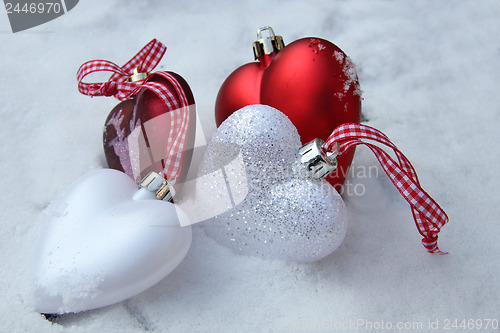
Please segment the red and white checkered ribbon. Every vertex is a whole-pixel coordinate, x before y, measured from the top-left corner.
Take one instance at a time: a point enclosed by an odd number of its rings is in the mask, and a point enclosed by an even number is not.
[[[131,82],[127,81],[134,73],[136,67],[140,73],[149,73],[155,68],[166,52],[166,46],[154,38],[137,53],[134,57],[121,67],[109,61],[103,60],[94,60],[84,63],[77,71],[78,88],[81,93],[92,97],[97,96],[113,96],[120,100],[129,99],[144,89],[150,90],[163,100],[168,110],[173,113],[170,119],[170,126],[166,144],[166,153],[164,165],[161,173],[168,181],[174,181],[180,172],[189,122],[189,104],[183,88],[176,78],[166,71],[155,72],[154,74],[160,75],[169,81],[175,88],[179,101],[169,89],[161,83],[148,81],[148,78]],[[107,82],[88,83],[82,81],[89,74],[100,71],[107,71],[113,73]]]
[[[188,131],[190,110],[188,100],[184,90],[175,77],[169,73],[164,71],[154,73],[164,77],[172,83],[180,99],[181,105],[175,107],[175,109],[169,112],[173,113],[170,119],[170,123],[169,132],[165,148],[165,160],[161,173],[168,181],[174,181],[180,173],[182,162],[183,153],[185,149],[185,144]],[[176,103],[178,102],[174,99]]]
[[[448,253],[439,250],[437,243],[439,230],[448,222],[448,216],[440,206],[421,187],[416,173],[411,163],[389,139],[385,134],[372,127],[364,125],[352,123],[347,123],[336,128],[323,146],[324,150],[333,151],[337,150],[339,155],[343,154],[355,146],[362,144],[368,146],[376,156],[386,173],[402,195],[406,200],[410,204],[415,222],[419,232],[423,236],[422,243],[429,253],[446,254]],[[398,161],[396,161],[385,151],[380,147],[371,143],[359,140],[364,139],[372,140],[392,148],[396,156]]]

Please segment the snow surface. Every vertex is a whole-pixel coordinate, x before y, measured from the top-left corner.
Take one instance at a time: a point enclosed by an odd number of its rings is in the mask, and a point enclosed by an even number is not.
[[[140,332],[146,330],[161,332],[284,332],[367,331],[390,323],[396,332],[398,321],[414,328],[407,331],[429,331],[428,322],[437,320],[442,330],[446,320],[499,318],[500,280],[499,188],[500,46],[498,41],[500,5],[498,0],[446,1],[263,1],[242,2],[232,1],[111,1],[83,0],[68,14],[35,28],[12,35],[5,11],[0,14],[0,157],[0,188],[6,190],[0,209],[0,332]],[[441,204],[451,218],[440,234],[440,247],[452,254],[445,256],[428,255],[422,246],[408,206],[378,166],[371,177],[348,176],[351,192],[343,194],[351,218],[346,238],[338,250],[316,264],[295,264],[236,255],[206,236],[201,228],[194,227],[193,245],[185,260],[172,274],[147,291],[127,301],[101,309],[60,317],[54,325],[32,310],[27,298],[32,288],[25,277],[40,212],[78,176],[105,166],[102,149],[102,125],[117,100],[102,97],[91,99],[78,93],[74,73],[83,62],[101,57],[122,65],[154,36],[167,45],[168,51],[159,68],[179,72],[191,85],[205,131],[215,130],[213,111],[217,90],[230,72],[253,58],[251,47],[257,28],[270,24],[286,43],[305,36],[323,37],[339,45],[355,62],[364,94],[363,111],[366,123],[384,131],[411,160],[425,189]],[[358,150],[353,165],[354,172],[378,163],[367,148]]]

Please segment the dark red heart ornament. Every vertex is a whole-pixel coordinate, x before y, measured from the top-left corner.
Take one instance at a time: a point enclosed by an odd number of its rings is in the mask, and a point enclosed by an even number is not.
[[[119,66],[107,60],[92,60],[83,64],[77,71],[78,88],[81,93],[91,96],[113,96],[122,101],[111,112],[105,122],[103,137],[104,150],[108,166],[124,172],[137,182],[152,171],[160,173],[168,181],[183,181],[188,171],[194,144],[196,125],[196,111],[194,97],[188,84],[181,76],[173,72],[161,71],[150,74],[162,58],[166,51],[166,46],[154,38],[123,66]],[[88,74],[104,71],[113,73],[107,82],[88,83],[83,81]]]
[[[256,104],[263,104],[271,106],[281,111],[288,116],[299,132],[303,145],[316,138],[327,139],[332,129],[344,123],[359,123],[361,118],[361,91],[355,67],[350,58],[339,48],[329,41],[319,38],[304,38],[293,42],[285,47],[280,36],[276,36],[271,27],[264,27],[258,30],[258,39],[254,44],[254,54],[258,61],[243,65],[230,74],[221,86],[216,100],[215,115],[217,127],[235,111],[247,105]],[[349,169],[354,153],[354,151],[338,157],[338,167],[327,179],[337,190],[341,188]],[[269,36],[262,38],[262,31],[269,31]]]
[[[156,94],[149,90],[143,88],[138,94],[127,100],[121,102],[111,111],[105,122],[103,134],[103,146],[108,166],[124,172],[137,182],[151,171],[159,172],[163,168],[165,153],[165,146],[174,107],[168,107]],[[188,147],[183,156],[184,163],[189,163],[192,153],[192,148],[194,144],[194,137],[196,122],[196,111],[194,97],[188,83],[179,75],[172,72],[167,72],[175,78],[183,89],[189,103],[190,121],[185,145]],[[159,83],[167,87],[180,105],[181,98],[172,83],[163,76],[156,74],[152,74],[147,81]],[[182,168],[179,180],[183,180],[189,168]]]

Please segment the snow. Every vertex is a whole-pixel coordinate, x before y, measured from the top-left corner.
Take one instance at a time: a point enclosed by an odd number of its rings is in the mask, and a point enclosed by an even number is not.
[[[0,208],[0,332],[140,332],[146,330],[162,332],[288,332],[363,331],[402,324],[414,331],[431,331],[428,325],[437,321],[441,330],[456,319],[482,319],[484,332],[498,331],[490,326],[485,330],[486,319],[498,318],[500,229],[498,225],[500,180],[498,176],[500,99],[500,48],[498,41],[500,4],[497,0],[469,1],[302,1],[201,2],[86,0],[61,17],[25,32],[12,34],[6,14],[0,14],[0,118],[1,188],[7,191]],[[160,283],[132,299],[105,308],[62,316],[54,325],[32,310],[28,296],[33,288],[25,277],[41,211],[79,176],[106,165],[102,150],[102,127],[108,113],[118,102],[111,98],[82,96],[77,90],[75,72],[83,62],[101,57],[121,65],[155,36],[169,47],[159,69],[176,71],[188,81],[195,95],[199,115],[207,135],[215,130],[213,111],[218,88],[233,69],[253,59],[251,46],[258,28],[269,24],[288,43],[302,37],[321,37],[336,43],[356,64],[363,94],[363,113],[367,124],[384,131],[411,160],[423,186],[447,212],[451,222],[440,232],[440,248],[451,253],[446,256],[428,255],[422,246],[408,206],[380,168],[376,177],[347,177],[352,190],[343,194],[350,217],[346,240],[333,254],[314,264],[296,264],[239,255],[217,244],[195,225],[192,248],[180,266]],[[356,172],[378,163],[368,149],[358,149],[353,165]]]

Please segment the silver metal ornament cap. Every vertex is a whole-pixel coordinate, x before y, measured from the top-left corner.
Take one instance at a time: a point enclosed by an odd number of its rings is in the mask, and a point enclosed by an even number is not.
[[[160,200],[168,201],[172,202],[175,194],[175,190],[174,189],[173,184],[164,179],[161,175],[155,172],[151,172],[145,176],[138,184],[139,188],[144,188],[150,192],[154,192],[156,197]]]
[[[337,168],[337,161],[336,157],[338,154],[338,148],[333,152],[326,151],[321,147],[326,143],[322,140],[318,138],[304,145],[299,149],[299,153],[301,156],[300,161],[306,168],[310,173],[312,177],[317,178],[324,178],[333,171]]]
[[[269,26],[265,26],[258,29],[257,34],[257,41],[253,42],[253,47],[255,59],[257,59],[264,54],[270,54],[274,52],[278,52],[285,47],[282,36],[275,35],[274,30]],[[268,31],[269,35],[264,38],[262,32]]]

